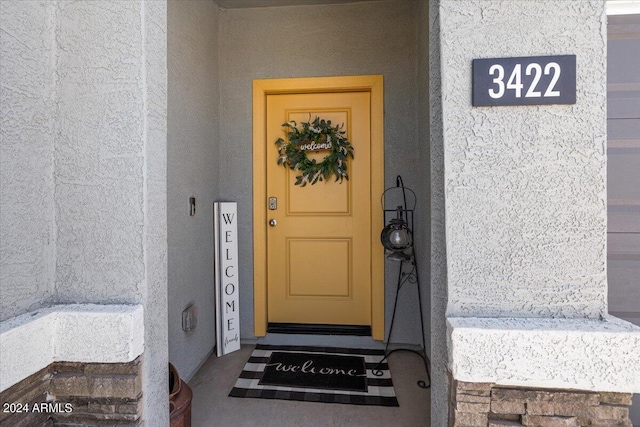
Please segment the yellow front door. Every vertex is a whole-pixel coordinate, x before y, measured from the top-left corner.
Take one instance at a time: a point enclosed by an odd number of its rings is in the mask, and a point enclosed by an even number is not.
[[[379,203],[384,188],[383,123],[383,79],[381,75],[253,80],[253,271],[255,336],[265,336],[268,322],[361,325],[370,325],[373,339],[384,340],[384,249],[379,243],[380,231],[384,225]],[[348,165],[349,180],[341,183],[323,182],[301,188],[294,185],[296,172],[277,165],[278,154],[275,140],[285,137],[282,124],[290,120],[307,121],[316,115],[337,124],[344,124],[354,148],[355,158]],[[277,198],[277,210],[269,209],[269,197]],[[326,153],[321,152],[315,155],[322,159]],[[275,220],[273,227],[268,224],[271,219]]]
[[[372,286],[371,227],[372,216],[371,167],[371,93],[366,91],[347,92],[268,95],[266,99],[266,195],[277,203],[277,209],[267,208],[267,277],[268,321],[280,323],[329,324],[340,325],[371,325],[371,290]],[[331,179],[302,187],[294,184],[298,172],[277,164],[278,153],[275,141],[286,136],[282,124],[293,120],[299,123],[313,120],[316,116],[336,124],[343,124],[347,137],[354,147],[354,159],[349,159],[348,168],[349,179],[338,183]],[[327,152],[309,153],[309,157],[322,161]]]

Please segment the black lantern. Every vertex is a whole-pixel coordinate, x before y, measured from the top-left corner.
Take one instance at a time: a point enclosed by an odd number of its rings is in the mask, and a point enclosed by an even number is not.
[[[396,180],[396,186],[388,188],[382,193],[381,201],[384,218],[393,216],[382,230],[380,238],[383,246],[387,252],[387,259],[399,262],[396,296],[390,324],[389,333],[385,348],[385,355],[372,370],[373,375],[380,377],[383,373],[379,368],[390,355],[397,351],[407,351],[417,354],[423,359],[427,376],[427,381],[418,380],[418,385],[422,388],[430,388],[430,382],[429,361],[426,350],[423,311],[422,306],[421,289],[418,274],[418,266],[415,248],[413,244],[412,230],[414,226],[414,212],[417,202],[417,198],[414,191],[404,186],[401,176],[397,175]],[[416,285],[418,308],[422,330],[422,349],[418,351],[414,349],[399,348],[389,351],[389,345],[394,327],[398,298],[401,288],[406,284],[412,284]],[[397,205],[396,209],[385,209],[387,199],[396,200],[401,196],[403,205]],[[413,204],[407,204],[407,193],[413,198]]]
[[[402,217],[402,208],[400,205],[397,209],[397,217],[390,220],[389,224],[381,231],[381,243],[390,253],[386,256],[390,260],[404,262],[408,261],[412,258],[404,251],[412,246],[412,233],[404,219]]]

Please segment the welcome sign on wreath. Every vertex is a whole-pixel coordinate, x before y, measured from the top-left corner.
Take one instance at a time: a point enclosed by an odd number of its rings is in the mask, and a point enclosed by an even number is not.
[[[283,124],[288,138],[288,143],[282,138],[278,138],[275,143],[278,147],[279,158],[277,163],[301,173],[296,178],[295,185],[305,186],[308,182],[312,185],[320,181],[327,180],[334,174],[336,178],[335,182],[340,182],[344,179],[348,180],[347,167],[347,157],[353,158],[353,146],[345,136],[344,125],[333,126],[331,121],[316,117],[313,121],[300,123],[300,129],[294,120]],[[325,156],[321,162],[311,159],[307,155],[307,151],[321,151],[329,149],[330,153]]]

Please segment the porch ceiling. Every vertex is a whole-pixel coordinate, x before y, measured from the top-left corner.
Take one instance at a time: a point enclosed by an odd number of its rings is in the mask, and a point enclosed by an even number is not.
[[[213,0],[219,7],[224,9],[241,8],[271,7],[276,6],[291,6],[314,5],[343,4],[350,3],[354,3],[366,1],[384,1],[382,0]]]

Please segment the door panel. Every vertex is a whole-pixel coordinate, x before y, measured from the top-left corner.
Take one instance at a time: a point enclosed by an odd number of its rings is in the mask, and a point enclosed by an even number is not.
[[[267,197],[277,197],[279,209],[267,211],[267,218],[276,220],[277,224],[267,229],[267,277],[268,321],[282,323],[371,325],[371,119],[370,92],[339,92],[329,93],[267,95],[266,132],[267,155],[266,180]],[[274,140],[285,136],[282,124],[293,119],[298,123],[312,120],[317,116],[336,124],[344,124],[347,137],[354,146],[354,159],[349,159],[348,168],[349,180],[334,183],[334,177],[328,181],[302,187],[294,185],[297,172],[277,164],[278,152]],[[327,152],[308,153],[309,157],[321,161]]]
[[[322,296],[329,297],[341,297],[350,298],[352,294],[352,281],[350,263],[352,256],[352,245],[350,239],[288,239],[287,262],[289,275],[287,279],[289,286],[287,293],[289,298]],[[327,265],[332,267],[327,270]]]

